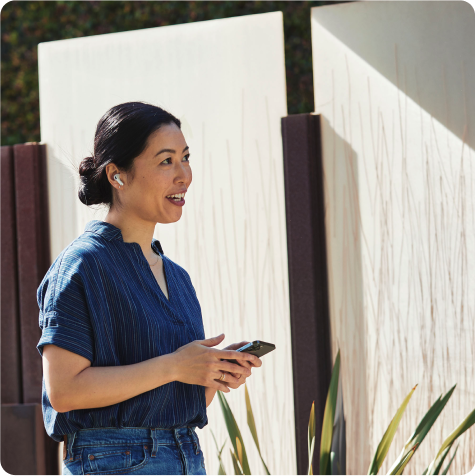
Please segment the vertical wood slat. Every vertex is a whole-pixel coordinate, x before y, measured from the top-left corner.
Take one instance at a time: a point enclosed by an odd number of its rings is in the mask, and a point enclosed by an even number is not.
[[[36,291],[50,265],[49,226],[47,197],[46,146],[33,143],[2,147],[2,437],[2,467],[9,460],[11,474],[58,474],[58,443],[48,437],[44,427],[41,404],[42,388],[42,362],[36,346],[41,334],[38,323],[38,310]],[[12,374],[17,378],[17,390],[11,390],[16,386]],[[25,457],[25,447],[33,451]],[[4,346],[4,341],[11,337],[10,341]],[[4,366],[10,368],[3,373]],[[16,403],[7,400],[18,399]]]
[[[52,438],[47,437],[44,427],[41,404],[2,404],[1,409],[1,438],[2,442],[1,451],[1,465],[6,474],[21,475],[26,475],[59,474],[47,471],[46,459],[48,459],[48,454],[45,450],[45,444]]]
[[[20,333],[18,301],[18,291],[16,229],[13,151],[13,146],[1,146],[1,250],[2,254],[1,265],[1,347],[1,404],[18,404],[23,403],[21,368]]]
[[[48,213],[46,203],[46,146],[35,143],[13,145],[14,155],[18,263],[19,289],[19,311],[21,327],[20,335],[21,339],[23,398],[23,403],[41,403],[42,385],[42,362],[36,346],[41,336],[38,320],[39,311],[36,296],[37,289],[49,266],[49,260]]]
[[[297,464],[298,474],[308,474],[308,426],[312,402],[315,401],[316,431],[315,449],[312,465],[314,474],[319,474],[319,456],[321,429],[333,362],[331,356],[326,247],[324,217],[323,175],[320,135],[320,116],[309,114],[299,114],[281,118],[284,168],[290,302],[291,336],[292,345]]]

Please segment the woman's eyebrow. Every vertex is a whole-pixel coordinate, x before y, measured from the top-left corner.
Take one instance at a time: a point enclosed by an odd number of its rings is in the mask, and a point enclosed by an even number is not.
[[[156,153],[154,157],[164,152],[175,153],[176,151],[172,149],[162,149],[162,150],[157,153]],[[188,148],[189,150],[189,146],[186,146],[182,152],[182,153],[186,151]]]

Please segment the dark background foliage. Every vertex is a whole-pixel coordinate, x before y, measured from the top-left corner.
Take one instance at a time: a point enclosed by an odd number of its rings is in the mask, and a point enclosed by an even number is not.
[[[3,6],[1,13],[1,93],[2,97],[1,112],[1,145],[11,145],[19,143],[40,141],[38,69],[37,49],[38,43],[57,40],[185,23],[277,11],[282,11],[284,20],[285,56],[288,115],[314,111],[313,98],[310,11],[312,7],[342,2],[336,1],[137,1],[11,1]]]

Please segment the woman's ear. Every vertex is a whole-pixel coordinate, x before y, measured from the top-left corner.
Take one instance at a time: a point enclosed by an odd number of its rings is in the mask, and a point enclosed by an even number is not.
[[[114,163],[108,163],[105,169],[108,180],[112,186],[118,190],[120,190],[124,184],[123,177],[121,177],[121,173],[117,167]],[[118,180],[114,179],[117,175]],[[122,182],[122,186],[121,184],[120,182]]]

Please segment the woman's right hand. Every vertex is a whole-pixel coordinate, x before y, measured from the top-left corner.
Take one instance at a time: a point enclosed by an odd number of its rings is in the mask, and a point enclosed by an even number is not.
[[[173,361],[175,380],[185,383],[205,386],[226,392],[231,392],[227,385],[218,379],[225,373],[226,382],[237,383],[239,379],[225,372],[232,372],[236,374],[243,374],[247,376],[251,375],[251,370],[243,366],[232,363],[222,359],[246,360],[252,363],[256,362],[260,359],[252,354],[230,350],[223,350],[210,348],[222,342],[224,338],[223,332],[221,335],[206,339],[193,341],[179,348],[171,354]]]

